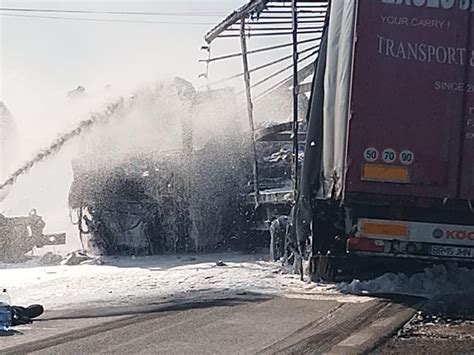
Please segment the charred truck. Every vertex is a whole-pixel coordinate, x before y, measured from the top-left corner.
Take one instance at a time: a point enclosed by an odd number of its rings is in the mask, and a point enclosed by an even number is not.
[[[43,231],[46,225],[42,217],[37,214],[36,210],[33,209],[28,216],[14,217],[7,217],[0,213],[0,262],[21,262],[29,259],[24,255],[31,251],[36,247],[40,248],[46,246],[64,245],[66,241],[66,233],[48,234],[44,234]]]
[[[90,170],[91,157],[98,152],[93,148],[76,162],[69,204],[78,212],[81,230],[87,232],[109,252],[136,248],[152,252],[159,250],[203,250],[241,237],[241,203],[236,202],[236,196],[245,196],[245,208],[251,207],[256,229],[268,230],[268,221],[279,216],[291,221],[289,231],[295,238],[285,237],[284,250],[291,244],[293,254],[310,258],[313,276],[341,268],[333,263],[369,260],[406,264],[410,261],[435,261],[454,260],[468,263],[474,260],[474,26],[474,2],[467,0],[329,0],[252,0],[229,15],[206,34],[205,86],[209,88],[243,78],[244,89],[240,94],[245,97],[251,140],[246,140],[243,151],[229,148],[227,142],[240,141],[238,137],[212,140],[196,150],[191,139],[183,139],[183,147],[174,152],[148,153],[144,159],[133,158],[133,164],[126,163],[109,174],[103,169]],[[243,72],[216,81],[209,81],[209,64],[234,59],[242,61]],[[220,56],[215,54],[215,41],[234,37],[240,41],[241,51]],[[290,141],[293,147],[267,161],[261,157],[273,146],[262,141]],[[257,121],[272,120],[285,110],[285,117],[259,136]],[[251,38],[273,39],[282,36],[288,40],[263,46]],[[217,241],[203,236],[223,235],[208,228],[231,231]],[[213,95],[218,88],[206,93],[190,93],[191,101],[196,103],[199,95]],[[233,188],[220,190],[210,185],[215,180]],[[280,159],[289,160],[293,168],[278,165]],[[249,60],[260,54],[264,57],[258,64]],[[300,99],[309,93],[309,102],[303,107]],[[260,105],[267,98],[274,98],[274,104]],[[277,90],[287,93],[281,97],[275,94]],[[198,175],[191,178],[186,174],[192,171]],[[276,52],[285,48],[293,53]]]
[[[33,208],[27,216],[7,216],[0,212],[0,262],[21,262],[29,259],[25,254],[32,251],[36,247],[40,248],[45,246],[64,245],[66,241],[66,233],[48,234],[43,233],[46,224],[42,217]],[[4,103],[0,101],[0,181],[6,178],[13,164],[14,156],[18,149],[17,144],[18,140],[15,122],[10,112]],[[8,185],[4,189],[0,189],[0,204],[6,199],[10,189]]]
[[[73,181],[69,195],[69,206],[76,214],[76,220],[83,244],[106,255],[146,255],[170,252],[193,252],[236,248],[239,241],[239,214],[238,196],[246,186],[247,179],[245,172],[251,172],[251,164],[246,163],[249,144],[244,142],[235,113],[234,94],[227,89],[196,92],[191,84],[177,77],[171,84],[157,84],[156,88],[137,93],[133,98],[135,105],[132,112],[118,112],[106,127],[98,127],[82,139],[80,155],[73,161]]]
[[[331,2],[313,82],[308,119],[309,124],[303,168],[297,204],[296,227],[300,248],[312,239],[313,273],[321,273],[322,263],[346,259],[395,261],[399,264],[413,260],[434,262],[449,260],[470,263],[474,260],[474,104],[474,2],[457,0],[448,1],[349,0]]]

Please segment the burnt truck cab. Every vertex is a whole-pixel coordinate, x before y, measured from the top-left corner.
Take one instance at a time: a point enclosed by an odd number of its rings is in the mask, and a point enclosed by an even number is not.
[[[313,87],[308,117],[309,127],[298,201],[299,216],[297,220],[299,239],[311,238],[315,273],[320,256],[337,255],[342,258],[365,257],[424,260],[431,262],[451,260],[468,263],[474,262],[474,127],[474,51],[474,13],[464,6],[435,7],[411,6],[407,3],[380,0],[374,1],[352,1],[332,2],[325,26]],[[421,19],[442,19],[443,26],[419,25]],[[403,25],[397,25],[388,18],[404,18]],[[307,215],[312,215],[312,223],[305,221]]]
[[[250,152],[248,138],[242,132],[238,118],[233,90],[228,88],[196,92],[191,84],[177,77],[171,84],[158,84],[155,90],[145,90],[135,95],[136,109],[127,115],[118,116],[112,125],[91,132],[83,138],[80,155],[73,161],[73,180],[69,195],[69,206],[77,215],[77,224],[80,235],[89,247],[105,255],[146,255],[183,252],[196,252],[235,249],[241,248],[238,232],[239,209],[238,198],[248,179],[246,173],[251,171],[249,160]]]

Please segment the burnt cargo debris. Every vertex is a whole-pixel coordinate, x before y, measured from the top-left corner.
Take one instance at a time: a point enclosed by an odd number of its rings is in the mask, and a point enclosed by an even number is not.
[[[43,234],[46,224],[42,217],[37,214],[36,210],[32,210],[28,216],[16,217],[7,217],[0,213],[0,262],[22,262],[28,259],[25,254],[29,252],[35,247],[43,247],[49,245],[63,245],[66,241],[66,233],[50,234]]]
[[[135,158],[111,169],[100,169],[91,171],[84,160],[76,160],[74,164],[75,177],[71,188],[69,201],[71,208],[77,210],[81,235],[89,235],[92,246],[98,248],[103,254],[155,254],[167,252],[181,252],[211,250],[217,248],[230,247],[231,240],[236,237],[239,214],[238,201],[237,197],[244,183],[240,178],[238,166],[231,162],[232,158],[221,147],[217,145],[208,147],[194,156],[191,161],[180,151],[170,152],[147,157]]]
[[[233,94],[227,90],[210,91],[205,93],[196,93],[190,84],[181,79],[176,79],[171,87],[166,89],[166,95],[178,97],[172,105],[184,107],[177,118],[155,103],[155,93],[145,99],[136,97],[138,107],[143,104],[153,107],[153,110],[141,110],[139,119],[143,119],[143,112],[147,112],[149,119],[157,121],[150,134],[156,134],[156,143],[134,150],[119,158],[110,156],[104,146],[104,142],[112,144],[133,140],[132,134],[105,131],[84,141],[82,154],[73,162],[73,181],[69,196],[69,205],[77,214],[77,222],[83,242],[105,254],[144,255],[152,254],[238,248],[241,213],[239,205],[239,195],[249,189],[247,172],[251,172],[249,143],[238,124],[233,106]],[[159,144],[171,132],[163,132],[161,120],[166,124],[181,127],[174,146]],[[225,110],[214,109],[215,100],[227,102]],[[209,131],[204,116],[211,117],[213,132]],[[168,116],[159,116],[163,109]]]

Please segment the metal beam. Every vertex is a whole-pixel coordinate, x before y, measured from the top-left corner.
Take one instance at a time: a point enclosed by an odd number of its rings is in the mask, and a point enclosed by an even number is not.
[[[256,102],[260,101],[275,90],[279,89],[281,87],[285,87],[289,88],[292,84],[292,75],[281,80],[267,89],[263,92],[256,96],[255,101]],[[303,80],[309,76],[309,75],[313,74],[315,66],[313,62],[307,65],[301,69],[299,71],[299,77],[303,78]]]
[[[245,75],[245,70],[237,74],[209,83],[203,86],[208,87],[223,83],[240,77]],[[290,55],[270,63],[264,64],[258,67],[247,70],[250,73],[263,69],[267,67],[278,63],[284,60],[290,59],[293,55]],[[318,45],[311,47],[305,49],[300,52],[305,53],[311,50],[315,50],[313,52],[307,55],[300,60],[303,61],[318,53],[320,45]],[[272,74],[272,76],[261,79],[264,81],[270,80],[271,78],[292,67],[292,63],[286,67],[283,68]],[[261,81],[251,86],[253,88],[261,84]],[[237,95],[242,93],[240,91]]]
[[[245,18],[241,18],[241,30],[240,34],[242,57],[243,62],[244,78],[245,88],[246,92],[247,106],[247,111],[249,123],[253,153],[253,179],[254,187],[255,207],[257,208],[259,205],[259,196],[258,173],[258,162],[255,133],[255,129],[253,111],[253,105],[251,93],[250,74],[249,69],[247,47],[245,29]]]
[[[280,36],[293,35],[293,34],[294,33],[292,31],[284,32],[264,33],[259,33],[251,34],[250,37],[275,36]],[[298,34],[305,35],[321,33],[322,35],[323,29],[320,30],[304,31],[299,31]],[[233,38],[240,37],[240,35],[232,34],[228,35],[220,35],[219,38]]]
[[[252,13],[260,11],[264,9],[268,1],[269,0],[252,0],[237,10],[233,12],[222,21],[218,24],[205,35],[204,40],[209,44],[233,24],[237,23],[243,19],[248,18]]]
[[[248,55],[267,51],[272,50],[279,49],[291,46],[294,44],[292,42],[288,42],[283,44],[270,46],[256,49],[247,52]],[[212,62],[229,59],[237,57],[239,57],[243,54],[240,52],[236,53],[235,53],[222,56],[199,60],[199,62]],[[300,41],[298,43],[299,45],[319,40],[319,38],[311,38],[306,40]]]
[[[234,11],[228,16],[209,31],[204,38],[209,45],[214,40],[219,37],[234,24],[238,24],[242,19],[246,19],[258,13],[258,20],[265,18],[272,19],[284,19],[291,20],[291,16],[273,16],[271,14],[282,15],[286,14],[291,15],[292,9],[288,12],[289,8],[285,3],[285,1],[256,0],[252,0],[235,11]],[[321,1],[312,1],[298,0],[296,11],[300,11],[302,19],[323,19],[326,17],[315,14],[324,14],[327,6],[327,2]],[[284,10],[279,12],[278,9]],[[275,8],[275,4],[279,4]],[[270,16],[265,16],[266,13]],[[306,10],[309,8],[313,10]]]
[[[252,35],[256,32],[260,32],[271,31],[275,32],[288,31],[292,31],[292,27],[285,26],[283,27],[277,27],[273,26],[267,27],[250,27],[253,25],[251,25],[246,29],[247,35],[248,37],[252,37]],[[304,30],[309,31],[316,30],[320,30],[324,28],[324,24],[322,23],[318,26],[319,25],[305,26],[306,27],[301,26],[299,27],[299,31],[303,31]],[[229,28],[228,31],[233,32],[240,31],[240,29],[236,28]]]
[[[289,65],[280,69],[276,72],[271,75],[264,78],[259,81],[251,86],[252,89],[259,86],[264,83],[272,79],[276,76],[280,74],[293,67],[293,63]],[[316,46],[314,52],[311,53],[307,55],[300,60],[298,61],[302,62],[315,55],[319,52],[319,46]],[[237,95],[241,94],[243,92],[238,92]]]
[[[293,46],[293,165],[294,192],[294,197],[295,199],[298,188],[298,155],[299,151],[298,142],[298,93],[299,87],[298,72],[298,68],[299,56],[297,44],[298,40],[298,23],[297,0],[292,0],[292,25],[293,29],[292,32]]]

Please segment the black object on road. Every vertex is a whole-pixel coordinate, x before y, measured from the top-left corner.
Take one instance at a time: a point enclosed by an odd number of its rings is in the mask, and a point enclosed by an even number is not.
[[[14,326],[32,323],[32,319],[39,317],[44,311],[44,307],[38,304],[34,304],[27,307],[15,306],[11,306],[12,314],[12,326]]]

